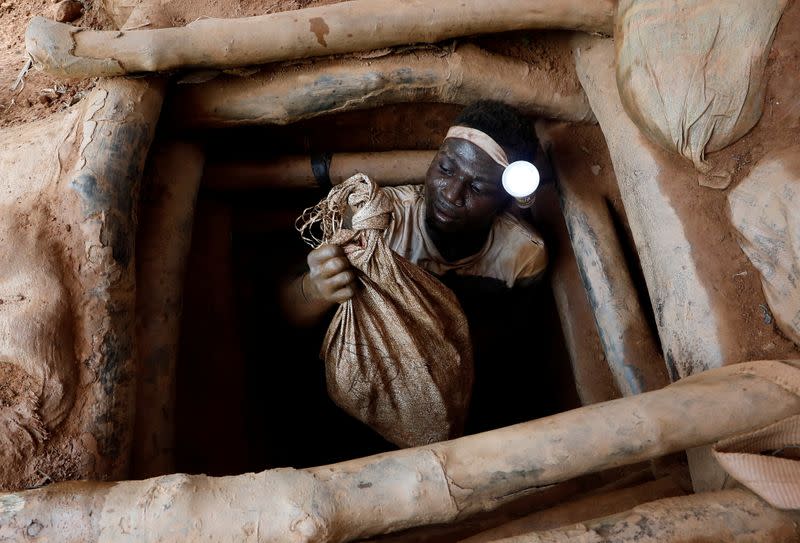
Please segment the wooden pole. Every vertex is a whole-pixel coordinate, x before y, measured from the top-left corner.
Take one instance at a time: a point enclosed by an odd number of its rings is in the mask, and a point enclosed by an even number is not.
[[[36,17],[31,22],[26,33],[26,49],[50,74],[68,77],[116,76],[128,73],[165,71],[190,68],[227,68],[268,63],[277,61],[371,50],[413,43],[433,43],[461,36],[529,29],[560,28],[611,34],[615,2],[611,0],[497,0],[490,2],[479,0],[417,0],[413,2],[398,2],[391,0],[355,0],[336,4],[239,19],[199,19],[183,27],[151,30],[111,31],[86,30]]]
[[[462,543],[490,543],[536,531],[549,530],[591,519],[617,514],[643,503],[663,498],[685,495],[686,492],[679,482],[677,474],[639,485],[602,494],[592,493],[578,499],[539,511],[462,540]]]
[[[576,143],[575,129],[562,125],[548,129],[547,138],[552,142],[554,163],[558,175],[562,209],[582,281],[590,303],[607,362],[620,392],[626,396],[661,388],[670,382],[653,330],[649,328],[622,246],[611,215],[610,205],[600,187],[604,184],[616,183],[612,168],[606,167],[594,175],[591,169],[594,164]],[[598,127],[586,127],[587,131],[593,131],[603,139]],[[599,157],[593,157],[596,162],[604,161]]]
[[[136,212],[140,182],[149,147],[153,137],[164,94],[164,83],[159,81],[114,79],[103,81],[87,99],[91,101],[82,124],[82,141],[79,147],[80,158],[70,183],[85,213],[80,228],[87,236],[86,248],[92,253],[79,271],[86,298],[83,302],[88,318],[79,321],[80,332],[93,347],[91,353],[79,353],[79,357],[90,375],[87,400],[74,416],[81,421],[81,443],[96,458],[80,476],[90,478],[127,478],[133,434],[136,376],[135,337],[135,266]]]
[[[525,61],[487,52],[471,44],[465,44],[452,51],[423,49],[369,59],[352,58],[320,61],[301,66],[273,67],[250,77],[220,76],[204,83],[179,85],[171,102],[172,116],[180,123],[189,126],[215,126],[273,124],[286,124],[327,114],[370,108],[396,103],[426,101],[466,105],[479,99],[495,99],[513,105],[526,114],[577,122],[593,122],[594,116],[574,72],[563,73],[551,71]],[[571,66],[571,59],[565,59],[564,65]]]
[[[798,541],[800,534],[795,514],[774,509],[752,494],[743,490],[729,490],[663,499],[638,506],[628,511],[596,520],[589,520],[555,529],[493,540],[494,543],[585,543],[589,542],[618,543],[694,543],[698,541],[772,543],[790,543]]]
[[[550,283],[560,322],[577,394],[583,406],[621,397],[606,359],[589,300],[582,281],[574,253],[570,248],[570,241],[565,220],[561,211],[556,186],[540,186],[537,192],[537,219],[553,236],[557,250],[549,255]]]
[[[331,184],[336,185],[347,179],[356,173],[364,173],[381,186],[387,186],[422,183],[436,151],[392,151],[386,152],[337,153],[326,157],[304,156],[286,156],[272,161],[256,162],[216,163],[207,166],[202,184],[216,190],[244,190],[268,188],[285,188],[308,189],[324,187],[327,181],[318,178],[314,173],[312,165],[314,161],[320,164],[329,162],[328,166],[320,165],[321,170],[326,170]]]
[[[196,145],[179,142],[171,142],[154,149],[142,191],[141,217],[137,240],[137,291],[136,324],[138,347],[138,377],[135,436],[133,450],[133,473],[135,478],[145,478],[174,472],[175,406],[175,374],[186,262],[191,242],[195,201],[203,169],[204,155]]]
[[[614,69],[615,53],[613,40],[575,37],[577,73],[596,114],[607,144],[647,288],[666,365],[672,381],[712,368],[762,356],[768,351],[776,358],[797,356],[797,347],[771,327],[761,326],[757,335],[753,333],[752,316],[760,301],[764,301],[756,272],[737,276],[731,270],[753,270],[736,241],[735,228],[727,221],[718,220],[727,212],[724,197],[717,198],[696,183],[696,172],[692,166],[650,142],[626,114],[620,101]]]

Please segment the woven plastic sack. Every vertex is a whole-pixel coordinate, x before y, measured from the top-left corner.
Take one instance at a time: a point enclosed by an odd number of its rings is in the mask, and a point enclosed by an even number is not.
[[[730,172],[712,172],[704,157],[705,153],[722,149],[745,135],[761,118],[765,89],[764,70],[777,24],[786,4],[786,0],[633,0],[619,0],[615,21],[615,38],[617,46],[616,73],[618,87],[623,106],[631,118],[649,138],[668,150],[676,151],[692,162],[703,175],[700,184],[723,189],[730,183]]]
[[[342,246],[356,272],[359,285],[353,298],[339,306],[328,329],[321,351],[326,367],[327,390],[334,402],[352,416],[364,422],[390,441],[402,447],[418,446],[457,437],[461,434],[472,388],[473,366],[470,337],[466,318],[454,294],[432,275],[392,251],[385,243],[383,233],[391,222],[392,206],[388,197],[365,175],[357,174],[331,190],[326,198],[299,219],[301,235],[313,246],[330,243]],[[348,207],[354,211],[349,229],[342,226],[343,216]],[[322,229],[321,237],[310,234],[316,226]]]
[[[713,455],[725,471],[777,509],[800,510],[800,463],[795,455],[791,458],[780,457],[776,453],[787,451],[794,452],[800,447],[800,416],[793,416],[754,432],[736,436],[718,442],[712,449]]]
[[[732,223],[741,235],[740,244],[743,250],[760,274],[765,297],[777,325],[784,334],[800,347],[800,146],[796,146],[767,155],[756,165],[748,176],[728,195]]]

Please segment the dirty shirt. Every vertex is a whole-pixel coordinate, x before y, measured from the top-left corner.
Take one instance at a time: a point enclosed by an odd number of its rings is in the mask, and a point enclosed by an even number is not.
[[[425,225],[425,209],[422,184],[409,186],[383,187],[383,191],[390,197],[394,210],[394,218],[384,236],[391,249],[434,275],[441,276],[452,274],[487,278],[499,281],[509,288],[540,276],[546,267],[547,257],[544,243],[540,235],[529,226],[507,213],[499,215],[495,221],[484,245],[478,253],[457,261],[449,262],[442,257],[427,233]]]

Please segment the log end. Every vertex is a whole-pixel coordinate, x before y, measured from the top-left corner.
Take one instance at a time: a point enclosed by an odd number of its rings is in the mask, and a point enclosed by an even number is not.
[[[27,52],[30,56],[43,70],[51,75],[70,78],[85,77],[89,74],[96,76],[117,76],[125,73],[123,67],[115,60],[78,57],[73,54],[76,45],[74,35],[82,31],[80,28],[50,20],[43,17],[39,16],[33,18],[29,24],[25,34],[25,43]]]

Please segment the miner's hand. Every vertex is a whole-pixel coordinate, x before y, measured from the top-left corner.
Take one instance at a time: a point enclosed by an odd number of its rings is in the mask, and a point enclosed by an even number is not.
[[[322,245],[309,253],[307,260],[310,270],[305,277],[301,278],[303,294],[307,302],[315,302],[342,303],[351,298],[355,292],[355,273],[342,248],[335,245]]]

